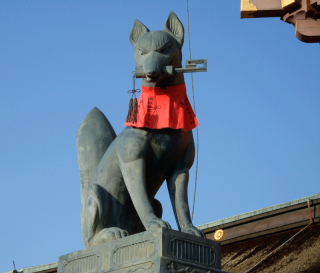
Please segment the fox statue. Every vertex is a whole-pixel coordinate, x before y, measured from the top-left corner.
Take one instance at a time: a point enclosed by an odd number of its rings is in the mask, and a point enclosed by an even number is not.
[[[77,132],[77,146],[81,185],[81,226],[83,241],[86,248],[147,230],[156,230],[161,227],[171,229],[169,223],[161,219],[162,215],[162,206],[155,196],[161,185],[166,180],[174,214],[180,231],[202,237],[205,235],[193,225],[191,220],[188,202],[187,193],[189,170],[193,164],[195,151],[192,130],[187,130],[172,128],[155,128],[128,126],[117,136],[108,120],[100,110],[93,108],[82,121]],[[142,82],[144,88],[160,88],[164,92],[178,86],[184,85],[184,77],[182,72],[167,76],[162,73],[164,66],[181,67],[182,55],[181,50],[184,39],[184,27],[176,15],[171,11],[161,31],[151,31],[136,19],[129,37],[134,50],[134,58],[137,66],[142,68],[146,76]]]

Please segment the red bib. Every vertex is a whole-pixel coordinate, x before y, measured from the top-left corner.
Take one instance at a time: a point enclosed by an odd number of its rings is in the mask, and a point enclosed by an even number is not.
[[[133,127],[140,128],[144,127],[154,129],[168,128],[179,129],[186,131],[190,130],[198,126],[198,122],[187,97],[185,83],[177,86],[157,87],[148,87],[142,86],[142,93],[139,98],[137,105],[138,105],[137,114],[137,123],[127,122],[123,125]]]

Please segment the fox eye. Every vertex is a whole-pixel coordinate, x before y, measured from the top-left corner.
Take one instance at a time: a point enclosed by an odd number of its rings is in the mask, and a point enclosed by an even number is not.
[[[168,46],[164,48],[161,50],[161,53],[165,54],[168,53],[168,52],[170,48],[170,46]]]
[[[145,52],[140,49],[139,48],[139,53],[141,56],[146,54],[146,52]]]

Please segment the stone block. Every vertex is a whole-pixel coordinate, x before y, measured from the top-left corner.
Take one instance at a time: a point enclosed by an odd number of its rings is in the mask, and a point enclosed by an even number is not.
[[[104,244],[67,254],[59,257],[58,264],[58,273],[103,273],[107,272],[124,273],[156,273],[160,272],[177,273],[198,273],[221,272],[221,243],[188,234],[163,228],[156,231],[147,231],[109,242]]]

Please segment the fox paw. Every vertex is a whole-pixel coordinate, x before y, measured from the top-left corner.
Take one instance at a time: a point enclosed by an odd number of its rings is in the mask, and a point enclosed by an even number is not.
[[[94,246],[105,243],[122,238],[129,236],[128,232],[119,228],[115,227],[110,227],[112,228],[107,228],[103,229],[91,239],[90,243],[89,243],[91,247]]]
[[[191,224],[187,225],[188,224],[183,224],[181,228],[181,232],[187,233],[190,234],[200,237],[205,238],[205,236],[203,232]]]
[[[169,223],[158,218],[152,218],[149,222],[146,228],[148,230],[155,230],[159,228],[164,228],[171,229],[171,227]]]

